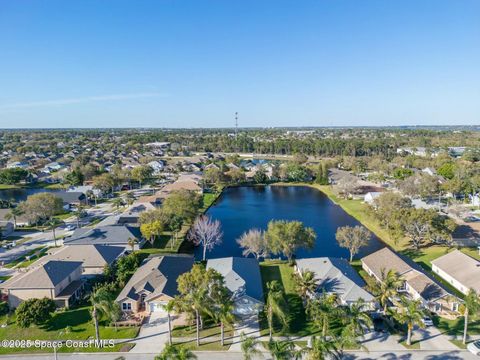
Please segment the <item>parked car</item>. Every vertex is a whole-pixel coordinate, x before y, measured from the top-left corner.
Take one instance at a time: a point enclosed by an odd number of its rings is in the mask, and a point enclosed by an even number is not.
[[[467,223],[478,222],[480,221],[480,218],[473,216],[469,216],[465,218],[464,217],[464,221]]]
[[[476,341],[475,341],[469,344],[468,343],[467,349],[472,353],[475,355],[480,356],[480,340]]]
[[[72,231],[76,229],[76,226],[74,225],[67,225],[65,228],[65,230],[70,231]]]
[[[422,322],[426,327],[433,326],[433,322],[431,318],[427,317],[424,317],[422,320]]]

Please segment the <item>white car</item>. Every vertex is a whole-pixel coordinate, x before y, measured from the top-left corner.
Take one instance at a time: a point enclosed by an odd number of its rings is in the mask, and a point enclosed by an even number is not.
[[[431,318],[427,317],[426,317],[422,319],[423,324],[427,327],[432,326],[433,326],[433,322]]]
[[[475,355],[480,356],[480,340],[478,341],[473,342],[469,344],[468,343],[467,349],[472,353]]]

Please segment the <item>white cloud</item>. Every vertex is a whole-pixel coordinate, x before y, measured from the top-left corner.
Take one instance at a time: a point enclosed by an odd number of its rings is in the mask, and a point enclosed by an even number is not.
[[[40,107],[61,106],[74,104],[95,102],[124,100],[157,97],[166,97],[168,94],[153,92],[148,93],[124,94],[118,94],[95,96],[76,98],[71,98],[51,100],[28,102],[20,103],[4,104],[0,104],[0,110],[7,110],[24,109]]]

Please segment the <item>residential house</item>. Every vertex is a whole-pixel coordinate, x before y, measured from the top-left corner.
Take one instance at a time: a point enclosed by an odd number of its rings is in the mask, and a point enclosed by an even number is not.
[[[478,294],[480,294],[480,261],[477,260],[469,256],[458,250],[455,250],[432,261],[432,271],[437,274],[454,287],[465,295],[472,289]]]
[[[133,238],[138,241],[134,248],[138,249],[143,245],[144,241],[138,227],[119,225],[109,225],[105,226],[93,228],[82,228],[76,229],[72,235],[64,239],[64,245],[68,246],[87,245],[98,245],[121,246],[130,250],[129,239]]]
[[[7,224],[11,222],[14,223],[14,219],[9,217],[9,216],[11,209],[5,208],[7,209],[0,209],[0,226],[7,226]],[[29,222],[26,216],[25,215],[21,215],[16,217],[16,225],[19,226],[25,226],[29,224]]]
[[[120,224],[124,224],[128,223],[132,224],[139,223],[139,218],[141,213],[147,211],[155,210],[157,208],[149,202],[136,202],[130,206],[119,216],[118,223]]]
[[[297,259],[295,269],[300,275],[305,271],[311,271],[315,273],[315,277],[319,280],[319,286],[315,294],[309,294],[313,297],[323,292],[336,294],[340,305],[348,306],[362,299],[369,310],[374,310],[377,306],[374,296],[365,290],[366,283],[363,280],[348,262],[347,260],[339,258],[323,257],[315,258]]]
[[[9,307],[16,308],[23,301],[34,298],[40,299],[46,297],[55,301],[58,307],[68,307],[77,300],[79,299],[82,293],[84,282],[81,278],[82,272],[82,263],[75,261],[56,261],[52,260],[23,274],[14,277],[1,284],[0,289],[8,298]]]
[[[364,197],[364,202],[370,205],[374,205],[375,199],[376,199],[383,193],[381,192],[368,192]]]
[[[87,199],[85,194],[81,192],[74,192],[60,191],[53,194],[56,194],[54,195],[61,198],[63,202],[64,206],[64,208],[68,210],[75,206],[77,206],[81,204],[87,204]]]
[[[404,282],[399,292],[404,294],[415,300],[420,300],[423,306],[433,312],[443,315],[458,315],[459,299],[446,291],[446,290],[431,278],[424,273],[421,268],[412,261],[406,259],[397,254],[387,247],[385,247],[361,259],[362,267],[369,275],[374,277],[377,281],[382,282],[382,274],[392,270],[396,272]]]
[[[217,271],[224,277],[226,286],[231,293],[235,308],[233,312],[238,315],[242,316],[247,315],[256,315],[263,309],[264,301],[263,287],[258,260],[253,258],[233,257],[225,257],[227,258],[211,259],[207,261],[207,269],[211,268]]]
[[[82,262],[82,277],[94,277],[102,274],[106,265],[111,265],[120,257],[125,253],[125,247],[121,246],[113,246],[94,244],[96,245],[87,245],[65,246],[54,252],[41,258],[33,265],[44,264],[51,260],[60,261],[67,261]]]
[[[42,170],[41,171],[48,174],[58,171],[65,168],[65,165],[57,162],[51,162],[44,166]]]
[[[147,164],[149,166],[153,169],[153,175],[157,175],[161,173],[164,170],[165,166],[165,162],[161,160],[154,160],[156,161],[152,161]]]
[[[164,311],[164,306],[178,294],[177,284],[177,280],[179,276],[191,270],[195,261],[192,256],[172,255],[167,256],[155,257],[146,260],[136,271],[119,294],[116,300],[124,312],[129,312],[136,313],[145,311],[148,312],[160,312]]]
[[[96,198],[100,198],[104,195],[103,194],[101,190],[93,187],[93,185],[84,185],[80,186],[72,186],[67,189],[67,192],[82,193],[86,196],[91,192]]]

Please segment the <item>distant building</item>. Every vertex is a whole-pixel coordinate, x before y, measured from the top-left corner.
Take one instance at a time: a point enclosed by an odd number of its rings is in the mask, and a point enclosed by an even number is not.
[[[108,225],[106,226],[91,228],[80,228],[75,230],[72,236],[65,238],[64,245],[72,246],[81,245],[98,245],[121,246],[127,249],[130,249],[129,240],[131,238],[137,239],[138,243],[134,247],[138,249],[143,245],[144,241],[138,227],[119,225]]]
[[[383,193],[381,192],[368,192],[364,197],[364,202],[370,205],[373,205],[375,200],[376,199]]]

